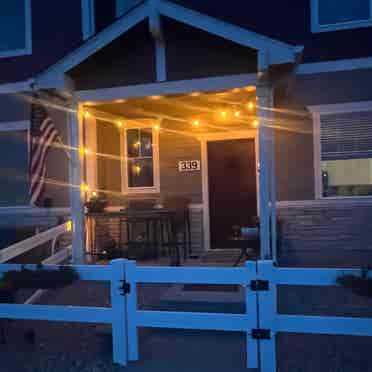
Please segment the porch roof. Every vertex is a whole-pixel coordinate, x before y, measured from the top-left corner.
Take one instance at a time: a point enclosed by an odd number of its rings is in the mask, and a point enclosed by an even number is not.
[[[288,44],[259,34],[246,29],[206,15],[176,4],[172,2],[164,0],[155,1],[147,0],[142,3],[120,18],[114,23],[90,39],[78,48],[37,76],[35,80],[37,87],[42,88],[58,88],[63,89],[73,86],[70,80],[65,74],[97,52],[144,20],[149,19],[150,23],[150,30],[156,40],[159,36],[153,29],[154,20],[158,19],[160,28],[160,17],[162,16],[214,35],[251,49],[258,51],[259,58],[258,63],[266,68],[270,65],[289,63],[293,63],[296,59],[296,55],[303,50],[301,47]]]

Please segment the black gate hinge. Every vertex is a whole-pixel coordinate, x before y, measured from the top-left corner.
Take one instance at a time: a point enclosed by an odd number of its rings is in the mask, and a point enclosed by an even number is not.
[[[268,329],[252,329],[251,334],[251,335],[253,339],[262,340],[267,340],[271,339],[271,331]]]
[[[250,289],[253,291],[268,291],[269,289],[269,281],[265,280],[252,280],[250,283]]]
[[[119,281],[123,284],[118,288],[122,291],[121,295],[126,295],[130,293],[130,283],[129,283],[124,280]]]

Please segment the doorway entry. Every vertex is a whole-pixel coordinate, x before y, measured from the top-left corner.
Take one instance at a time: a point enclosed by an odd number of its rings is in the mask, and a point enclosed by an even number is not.
[[[232,236],[236,228],[244,226],[250,226],[253,220],[257,215],[257,190],[256,161],[255,138],[242,138],[238,139],[211,141],[207,142],[208,185],[209,209],[210,248],[215,249],[220,249],[229,248],[229,240]]]

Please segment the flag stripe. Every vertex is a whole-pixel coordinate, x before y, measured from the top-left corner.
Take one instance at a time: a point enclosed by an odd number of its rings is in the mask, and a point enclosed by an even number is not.
[[[30,145],[30,163],[29,167],[30,187],[30,202],[35,205],[39,203],[45,184],[45,178],[47,170],[46,163],[47,157],[52,144],[59,138],[58,132],[54,125],[53,121],[49,116],[45,108],[40,103],[33,103],[31,113]]]

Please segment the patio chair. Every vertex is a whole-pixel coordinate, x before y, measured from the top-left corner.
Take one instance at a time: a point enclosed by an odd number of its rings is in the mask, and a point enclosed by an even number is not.
[[[181,256],[179,248],[181,246],[183,250],[183,258],[187,259],[191,252],[191,232],[189,210],[189,205],[190,201],[188,198],[179,196],[175,196],[171,197],[167,197],[164,201],[164,207],[174,212],[171,225],[171,239],[166,243],[170,249],[170,253],[172,261],[177,265],[179,265],[181,260]]]

